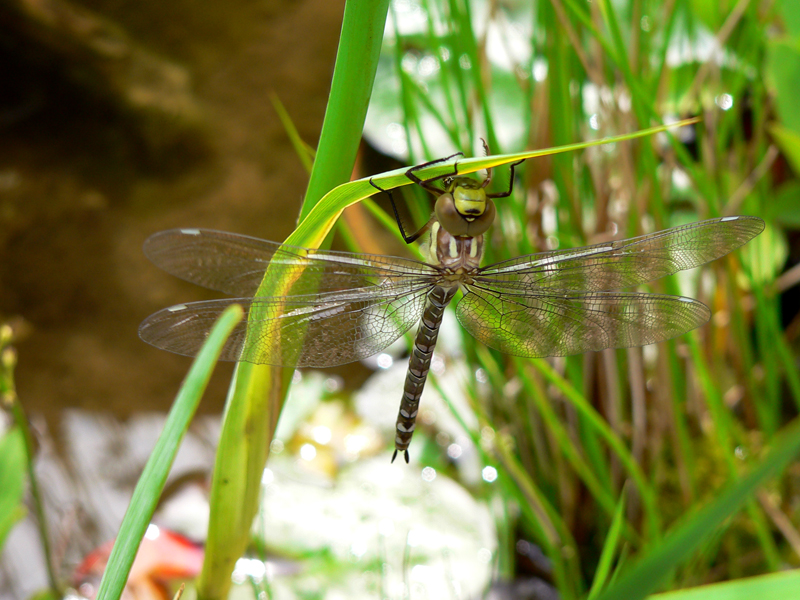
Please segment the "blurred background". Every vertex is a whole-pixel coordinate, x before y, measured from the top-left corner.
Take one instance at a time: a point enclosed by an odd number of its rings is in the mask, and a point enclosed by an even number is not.
[[[264,478],[264,505],[250,552],[233,574],[242,594],[281,597],[578,598],[613,568],[602,561],[622,499],[623,532],[611,551],[617,568],[762,458],[775,434],[797,415],[800,399],[797,281],[800,277],[800,115],[794,108],[800,91],[800,10],[792,0],[563,2],[394,0],[355,176],[360,177],[453,154],[479,155],[483,137],[496,154],[604,138],[699,114],[703,122],[648,139],[526,161],[513,196],[500,203],[486,262],[646,233],[711,217],[749,213],[767,221],[765,233],[729,257],[646,289],[701,298],[714,312],[709,325],[664,345],[526,362],[488,350],[463,333],[452,317],[445,322],[408,466],[388,465],[408,341],[361,365],[296,375]],[[116,532],[134,485],[190,361],[146,346],[135,334],[143,317],[171,304],[219,297],[161,273],[143,257],[142,242],[155,231],[177,227],[206,227],[281,241],[293,230],[308,178],[296,141],[315,146],[325,109],[344,3],[312,0],[228,4],[0,0],[0,318],[14,330],[16,391],[39,436],[37,465],[51,527],[52,559],[59,577],[90,597],[102,568],[86,564]],[[775,571],[800,565],[800,470],[796,464],[675,572],[671,587],[680,588]],[[157,556],[132,595],[165,598],[164,573],[197,574],[204,531],[204,496],[231,367],[220,363],[174,469],[158,521],[186,538],[162,536],[177,565]],[[47,585],[48,573],[34,518],[15,526],[0,557],[0,597],[22,598]],[[339,248],[408,256],[385,212],[385,197],[347,210],[333,244]],[[405,222],[421,225],[430,213],[431,198],[418,190],[402,190]],[[508,168],[496,169],[497,189],[505,189]],[[281,121],[277,99],[293,125]]]
[[[150,348],[138,339],[136,330],[143,317],[169,304],[213,295],[161,273],[142,255],[142,242],[155,231],[175,227],[212,227],[281,241],[293,230],[308,178],[269,99],[274,93],[288,106],[299,133],[310,142],[318,137],[326,104],[344,5],[344,1],[278,2],[210,4],[11,2],[0,3],[0,248],[0,315],[19,332],[16,382],[25,407],[44,437],[69,454],[74,437],[64,429],[65,414],[98,415],[101,421],[75,437],[95,437],[103,460],[117,461],[104,476],[121,479],[112,486],[127,490],[120,497],[103,495],[83,506],[91,540],[71,560],[114,535],[143,462],[127,445],[109,450],[102,432],[118,440],[128,416],[167,411],[191,361]],[[0,588],[18,599],[41,587],[44,563],[37,544],[6,550],[4,566],[17,555],[24,570]],[[56,510],[54,524],[61,539],[74,525],[61,529],[65,513],[81,512],[76,485],[47,473],[53,489],[47,499]],[[200,411],[217,415],[223,407],[231,366],[220,365]],[[208,470],[214,451],[190,462]],[[151,448],[155,437],[149,436],[135,445]]]
[[[318,137],[327,98],[344,2],[271,2],[237,6],[174,5],[115,3],[48,5],[7,2],[0,9],[0,51],[3,55],[1,174],[2,198],[2,262],[0,310],[6,317],[21,316],[31,327],[19,346],[20,353],[38,357],[18,364],[17,383],[30,411],[55,415],[65,407],[110,408],[120,417],[142,409],[163,409],[185,373],[187,361],[142,347],[135,333],[143,316],[198,291],[153,269],[140,250],[144,239],[158,230],[179,226],[208,227],[281,240],[294,228],[307,177],[269,100],[274,93],[290,108],[298,130],[308,141]],[[226,383],[207,396],[219,411]]]

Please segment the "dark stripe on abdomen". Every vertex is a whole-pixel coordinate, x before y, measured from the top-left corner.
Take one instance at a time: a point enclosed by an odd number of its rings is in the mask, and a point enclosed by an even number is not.
[[[452,299],[457,289],[437,286],[428,295],[419,328],[415,340],[404,387],[404,391],[396,424],[395,450],[392,461],[396,458],[398,452],[402,452],[407,463],[409,462],[408,448],[413,434],[421,395],[425,385],[445,308]]]

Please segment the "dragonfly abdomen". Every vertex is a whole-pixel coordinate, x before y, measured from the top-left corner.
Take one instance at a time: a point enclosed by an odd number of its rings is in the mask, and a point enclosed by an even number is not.
[[[396,424],[395,450],[392,461],[396,458],[398,452],[402,452],[407,463],[409,462],[408,447],[412,438],[421,397],[430,367],[433,353],[437,341],[439,328],[447,305],[452,299],[457,290],[457,286],[450,287],[436,286],[428,294],[409,363],[401,404]]]

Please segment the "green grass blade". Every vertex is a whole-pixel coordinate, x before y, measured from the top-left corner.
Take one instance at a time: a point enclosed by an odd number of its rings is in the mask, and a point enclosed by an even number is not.
[[[649,597],[652,600],[748,600],[752,599],[765,600],[787,600],[800,596],[800,570],[794,570],[715,584],[654,595]]]
[[[24,465],[27,472],[31,501],[37,522],[37,528],[49,580],[50,594],[55,598],[63,595],[55,567],[47,518],[45,513],[43,499],[35,470],[36,441],[27,416],[17,396],[14,372],[17,361],[16,351],[10,346],[14,341],[14,333],[10,326],[3,324],[0,328],[0,400],[12,415],[17,430],[21,435],[24,453]],[[0,464],[0,470],[8,466],[8,480],[1,483],[9,486],[7,500],[12,500],[16,492],[16,454],[13,437],[8,440],[9,446],[5,449],[9,454],[0,456],[3,460]],[[0,548],[6,532],[2,532],[2,528],[13,525],[15,514],[10,514],[0,529]],[[18,509],[12,509],[16,514]]]
[[[24,486],[26,466],[24,437],[22,431],[18,428],[12,428],[0,438],[0,481],[0,550],[3,547],[6,537],[15,524],[26,514],[22,501],[24,494]]]
[[[378,192],[369,182],[370,178],[383,189],[392,189],[413,183],[405,174],[407,167],[398,169],[340,185],[327,193],[287,239],[286,244],[305,247],[319,247],[345,208]],[[468,174],[484,169],[500,166],[521,160],[564,153],[601,145],[646,137],[673,128],[698,122],[698,118],[692,118],[666,125],[657,126],[618,136],[608,137],[550,148],[509,154],[459,159],[458,164],[459,174]],[[452,163],[434,165],[421,169],[415,174],[422,179],[432,178],[452,171]]]
[[[527,474],[512,450],[503,443],[494,444],[493,451],[505,474],[515,483],[514,489],[520,493],[520,508],[527,517],[528,523],[536,523],[540,528],[539,540],[553,561],[554,577],[560,593],[565,600],[578,597],[582,581],[580,575],[579,554],[577,550],[577,544],[567,525],[560,517],[558,510],[548,501],[546,496]]]
[[[97,596],[98,600],[115,600],[121,597],[140,543],[155,509],[181,441],[187,430],[202,396],[223,346],[235,325],[243,318],[241,306],[233,305],[226,310],[210,332],[208,339],[194,361],[169,413],[163,430],[136,486],[109,559]]]
[[[311,173],[315,153],[314,149],[307,144],[301,137],[288,112],[279,98],[277,94],[273,93],[269,95],[272,104],[297,155],[307,172]]]
[[[317,151],[317,156],[300,215],[301,220],[306,217],[315,204],[329,191],[350,178],[356,155],[361,138],[378,62],[388,8],[389,0],[351,0],[346,3],[341,36],[332,80],[331,89]]]
[[[706,405],[712,415],[715,424],[714,433],[719,447],[721,448],[730,477],[735,479],[737,470],[734,448],[738,441],[736,427],[732,416],[724,403],[721,392],[716,385],[711,371],[699,347],[696,332],[692,332],[688,336],[689,347],[693,357],[693,362],[699,381],[705,392]],[[747,511],[752,520],[753,526],[766,560],[771,569],[777,569],[780,562],[777,550],[764,516],[758,508],[754,501],[747,504]]]
[[[592,599],[596,597],[609,579],[612,573],[613,560],[623,529],[625,522],[625,499],[627,492],[627,485],[623,490],[616,508],[611,526],[605,539],[598,565],[588,598]]]
[[[261,479],[273,433],[291,380],[292,369],[239,363],[231,383],[212,480],[211,503],[206,558],[198,584],[198,594],[205,599],[225,598],[231,585],[230,576],[236,561],[244,551],[249,541],[250,526],[257,510]],[[378,61],[389,0],[350,0],[346,5],[330,96],[309,184],[301,212],[301,218],[307,215],[329,190],[349,180],[360,140]],[[334,217],[323,234],[300,240],[299,246],[316,247],[322,245],[334,222]],[[257,295],[270,295],[269,290],[282,284],[267,275]],[[297,244],[297,230],[291,238]]]

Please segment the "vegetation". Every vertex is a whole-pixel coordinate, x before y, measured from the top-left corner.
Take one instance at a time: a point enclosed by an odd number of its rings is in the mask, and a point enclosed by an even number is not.
[[[671,598],[733,594],[781,599],[797,581],[796,571],[763,577],[799,563],[797,489],[788,465],[800,449],[797,316],[785,299],[797,281],[797,267],[790,268],[788,232],[800,225],[800,120],[792,106],[799,94],[800,12],[792,0],[719,2],[709,0],[529,1],[426,0],[419,5],[392,3],[382,54],[377,55],[387,2],[348,2],[329,108],[299,226],[287,242],[305,246],[321,245],[344,208],[374,193],[366,179],[347,184],[376,70],[378,74],[366,131],[374,146],[393,149],[402,163],[415,164],[456,152],[480,152],[482,136],[492,150],[491,158],[464,161],[463,173],[514,161],[517,153],[546,154],[522,164],[514,194],[499,204],[486,262],[553,248],[580,246],[613,236],[629,237],[705,218],[739,214],[757,215],[767,222],[767,230],[742,250],[690,273],[651,284],[650,290],[700,298],[715,314],[707,326],[659,346],[554,359],[520,360],[495,352],[464,336],[464,353],[474,377],[464,382],[463,393],[478,425],[467,427],[484,463],[497,469],[497,480],[473,487],[474,494],[496,505],[501,544],[494,560],[499,578],[517,577],[517,540],[526,540],[540,547],[552,565],[552,580],[562,598],[641,598],[652,592],[736,579],[724,589],[674,592]],[[233,562],[245,550],[270,442],[289,383],[282,369],[241,365],[233,380],[215,472],[207,561],[198,589],[203,598],[226,596]],[[98,597],[119,598],[135,549],[160,493],[167,467],[214,363],[211,350],[199,360],[198,378],[175,405],[183,424],[166,430],[129,511]],[[701,122],[645,139],[626,135],[696,114]],[[623,139],[577,152],[541,153],[537,149],[595,142],[612,135]],[[419,225],[430,211],[430,198],[416,192],[405,196]],[[424,458],[438,469],[458,477],[458,469],[436,448]],[[408,185],[401,169],[380,175],[381,188]],[[367,200],[365,205],[395,235],[395,223]],[[466,425],[472,420],[453,402],[457,417]],[[349,243],[353,233],[343,224],[338,230]]]
[[[487,350],[465,336],[469,357],[485,376],[490,387],[470,386],[472,408],[498,435],[482,448],[502,473],[498,495],[521,506],[518,533],[536,540],[552,561],[558,590],[566,599],[597,591],[617,572],[623,574],[603,597],[635,598],[664,586],[680,588],[776,570],[799,560],[780,523],[796,522],[789,478],[770,482],[769,491],[737,497],[746,507],[713,536],[708,534],[722,522],[710,515],[723,499],[719,489],[744,494],[742,474],[778,461],[779,431],[786,428],[787,441],[800,400],[795,338],[782,327],[797,314],[782,311],[780,296],[791,285],[789,276],[780,276],[787,259],[786,229],[796,227],[800,200],[795,179],[779,166],[796,151],[796,130],[785,107],[791,71],[798,64],[796,8],[787,1],[767,9],[755,3],[560,2],[483,4],[456,1],[424,4],[426,19],[417,23],[394,8],[393,64],[411,164],[463,149],[476,148],[484,135],[493,152],[506,153],[619,134],[680,117],[699,114],[703,122],[670,138],[659,137],[525,162],[522,182],[508,202],[498,203],[499,224],[492,235],[490,260],[552,248],[584,245],[611,233],[626,237],[708,217],[741,214],[759,215],[767,221],[767,231],[741,251],[680,278],[653,284],[652,290],[700,297],[716,314],[708,326],[655,348],[633,349],[542,361],[521,361]],[[513,547],[499,564],[513,566]],[[379,101],[392,115],[385,91]]]

